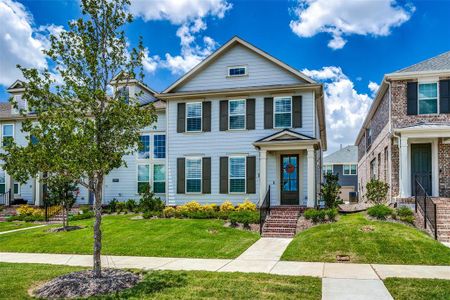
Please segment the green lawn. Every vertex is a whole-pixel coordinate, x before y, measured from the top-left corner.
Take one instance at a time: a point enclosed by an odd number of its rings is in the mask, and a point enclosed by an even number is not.
[[[222,273],[191,271],[187,272],[173,271],[158,271],[147,273],[144,277],[143,281],[133,288],[113,297],[115,299],[226,299],[321,299],[321,282],[320,278],[284,276],[264,274]],[[57,276],[81,269],[82,268],[49,265],[0,263],[0,299],[31,299],[28,295],[28,290]],[[107,299],[107,297],[102,297],[98,299]]]
[[[107,216],[103,218],[102,228],[103,234],[103,249],[102,254],[115,255],[149,256],[168,257],[227,258],[234,258],[238,256],[259,238],[259,234],[257,233],[224,227],[221,220],[164,219],[142,220],[131,220],[132,215],[123,215],[119,216]],[[75,254],[92,254],[93,240],[93,219],[74,222],[70,225],[83,225],[88,227],[76,231],[53,233],[47,232],[48,227],[33,229],[0,236],[0,252],[70,253]]]
[[[395,278],[388,278],[383,282],[395,300],[446,300],[450,299],[450,280],[426,279],[417,279]]]
[[[18,229],[40,225],[38,224],[29,223],[23,222],[0,222],[0,232],[8,231]]]
[[[369,221],[362,213],[342,216],[338,222],[316,226],[298,234],[283,254],[282,259],[294,261],[317,261],[332,262],[336,261],[336,254],[350,255],[351,262],[356,263],[412,264],[446,265],[450,265],[450,250],[424,233],[414,228],[402,224],[379,221]],[[360,229],[365,226],[372,226],[374,230],[370,232],[365,232]]]

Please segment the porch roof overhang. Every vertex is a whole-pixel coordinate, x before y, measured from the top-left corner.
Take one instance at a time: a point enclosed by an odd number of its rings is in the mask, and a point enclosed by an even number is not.
[[[423,124],[402,128],[394,129],[394,132],[400,134],[404,137],[413,138],[450,138],[450,123],[448,124]]]
[[[272,151],[279,150],[301,150],[313,148],[320,145],[320,140],[288,129],[285,129],[280,131],[261,139],[254,142],[253,144],[256,148],[266,150]]]

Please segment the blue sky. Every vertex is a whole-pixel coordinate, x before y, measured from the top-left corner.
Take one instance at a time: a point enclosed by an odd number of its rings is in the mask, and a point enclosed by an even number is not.
[[[372,99],[373,93],[384,74],[388,73],[450,50],[450,1],[400,1],[380,0],[374,1],[328,0],[278,1],[189,0],[155,0],[151,1],[135,1],[130,9],[136,17],[134,23],[126,28],[128,39],[133,46],[139,35],[143,36],[145,46],[148,50],[145,82],[155,90],[161,91],[199,61],[233,36],[237,35],[292,66],[325,83],[327,110],[328,136],[331,150],[335,150],[339,144],[352,144]],[[67,21],[80,17],[79,1],[24,1],[0,0],[0,47],[0,101],[6,101],[8,96],[4,89],[19,75],[14,69],[16,63],[41,68],[48,66],[44,58],[38,52],[47,45],[48,34],[66,28]]]

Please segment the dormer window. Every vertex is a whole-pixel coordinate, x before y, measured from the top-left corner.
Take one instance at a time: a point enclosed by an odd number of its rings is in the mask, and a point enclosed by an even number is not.
[[[233,77],[246,76],[247,74],[247,67],[245,66],[234,66],[232,67],[228,67],[228,75],[229,77]]]

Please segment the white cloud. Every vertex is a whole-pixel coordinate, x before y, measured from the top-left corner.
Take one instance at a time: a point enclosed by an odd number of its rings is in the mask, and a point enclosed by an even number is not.
[[[136,0],[132,2],[130,9],[131,13],[137,17],[141,17],[144,21],[159,20],[167,20],[174,24],[180,25],[190,21],[203,18],[209,15],[218,17],[219,18],[223,18],[226,11],[231,9],[232,5],[225,0],[154,0],[150,1],[144,0]]]
[[[144,51],[144,55],[143,62],[142,60],[144,70],[148,72],[149,73],[153,73],[155,72],[160,61],[160,57],[156,55],[152,56],[149,55],[149,52],[148,48],[145,48]]]
[[[402,6],[398,4],[393,0],[299,0],[296,8],[294,8],[295,20],[291,20],[290,25],[292,31],[300,37],[311,37],[319,33],[323,32],[331,34],[332,38],[327,45],[333,49],[342,49],[348,41],[343,37],[354,34],[361,35],[386,36],[390,34],[391,28],[399,26],[410,19],[415,7],[410,4]]]
[[[180,26],[175,34],[180,38],[180,55],[173,55],[166,52],[164,60],[153,58],[151,66],[155,68],[160,67],[167,68],[174,74],[178,74],[185,73],[196,65],[212,52],[216,48],[217,44],[210,36],[201,36],[201,34],[207,27],[205,20],[208,17],[223,18],[226,12],[233,6],[225,0],[166,0],[144,1],[140,0],[138,1],[133,1],[130,10],[135,17],[141,17],[144,21],[159,20],[167,20],[176,25]]]
[[[27,67],[34,67],[42,69],[47,67],[47,62],[42,51],[48,43],[47,38],[32,27],[33,19],[31,15],[21,3],[8,0],[2,0],[0,3],[0,18],[2,24],[0,27],[0,70],[0,84],[7,86],[11,84],[17,79],[22,78],[21,73],[16,67],[17,64]]]
[[[303,70],[304,73],[314,79],[324,82],[325,102],[325,109],[327,130],[328,148],[329,153],[333,152],[339,149],[340,144],[347,145],[354,144],[357,135],[372,102],[372,98],[366,94],[361,94],[356,91],[353,82],[345,75],[340,67],[332,66],[328,66],[318,70]]]
[[[371,92],[372,92],[372,93],[373,98],[376,94],[380,86],[375,82],[369,81],[368,87]]]

